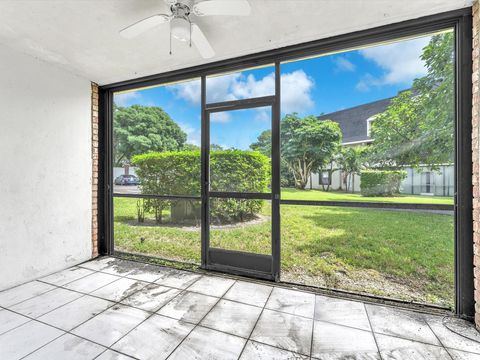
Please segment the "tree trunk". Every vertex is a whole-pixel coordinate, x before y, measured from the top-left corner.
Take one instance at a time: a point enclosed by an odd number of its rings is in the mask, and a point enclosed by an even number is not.
[[[309,174],[307,171],[307,166],[303,160],[302,162],[299,158],[296,163],[291,164],[291,168],[293,172],[295,181],[295,186],[297,189],[304,190],[308,182],[308,178]]]
[[[162,217],[163,209],[161,208],[156,207],[155,210],[155,214],[156,222],[160,224],[162,223]]]

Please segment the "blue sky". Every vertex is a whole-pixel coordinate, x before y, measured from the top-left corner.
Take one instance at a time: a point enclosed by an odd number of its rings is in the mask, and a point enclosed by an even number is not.
[[[394,96],[400,91],[410,87],[414,78],[425,75],[425,67],[419,56],[431,37],[424,37],[415,39],[282,64],[281,69],[281,100],[282,116],[287,113],[298,112],[301,116],[328,113],[389,97]],[[177,122],[188,135],[187,142],[200,145],[200,83],[198,79],[187,82],[134,91],[115,95],[114,101],[121,106],[129,106],[135,104],[150,106],[160,106]],[[270,128],[270,109],[262,108],[225,113],[211,114],[211,142],[227,148],[247,149],[262,131]],[[214,102],[274,94],[274,78],[273,67],[266,67],[207,79],[207,102]]]

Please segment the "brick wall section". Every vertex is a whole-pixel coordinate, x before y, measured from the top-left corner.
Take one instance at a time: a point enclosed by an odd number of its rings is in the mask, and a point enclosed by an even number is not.
[[[480,102],[480,92],[479,85],[480,71],[479,67],[480,63],[480,40],[479,36],[480,26],[480,8],[478,0],[473,5],[473,58],[472,91],[473,95],[472,102],[472,149],[473,175],[472,179],[473,187],[473,210],[474,250],[475,308],[475,322],[478,328],[480,328],[480,176],[479,172],[480,162],[479,140],[480,120],[480,114],[479,110]]]
[[[98,85],[92,82],[91,87],[91,115],[92,137],[92,257],[98,256],[98,242],[99,236],[98,231],[99,227],[98,220],[98,183],[99,161],[99,119],[98,121],[99,100]]]

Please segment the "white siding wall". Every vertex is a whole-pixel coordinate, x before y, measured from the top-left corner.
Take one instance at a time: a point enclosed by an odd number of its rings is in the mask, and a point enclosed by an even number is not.
[[[2,195],[0,206],[0,290],[48,274],[89,259],[91,255],[91,174],[92,170],[91,155],[91,85],[89,81],[29,56],[19,53],[0,45],[0,151],[2,162],[0,180],[0,187]]]
[[[447,165],[445,166],[440,166],[439,170],[433,171],[426,167],[420,169],[422,170],[415,170],[411,168],[406,168],[407,176],[403,181],[401,185],[401,193],[406,194],[416,194],[416,195],[428,193],[437,196],[453,196],[454,190],[454,165]],[[341,171],[334,171],[332,175],[330,190],[337,190],[346,189],[342,182]],[[312,176],[312,189],[322,189],[319,179],[319,174],[315,173]],[[360,192],[361,176],[355,174],[354,187],[354,192]],[[428,190],[426,172],[430,172],[430,187]],[[306,188],[310,189],[310,180]],[[350,181],[349,190],[351,192],[351,179]]]

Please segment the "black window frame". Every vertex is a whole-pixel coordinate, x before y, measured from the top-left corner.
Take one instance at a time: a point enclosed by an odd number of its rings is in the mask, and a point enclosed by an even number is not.
[[[472,186],[471,122],[472,94],[472,8],[461,9],[345,34],[230,59],[208,63],[192,67],[101,86],[99,90],[100,98],[99,124],[100,140],[99,146],[100,164],[98,215],[99,225],[99,254],[113,254],[113,208],[112,157],[111,159],[113,93],[142,87],[153,86],[200,77],[202,81],[202,131],[204,126],[205,108],[205,76],[240,70],[274,63],[276,76],[276,98],[280,98],[280,62],[345,50],[451,28],[455,30],[456,75],[455,88],[455,110],[456,120],[455,133],[456,149],[455,153],[456,165],[456,180],[454,193],[455,229],[455,311],[458,316],[471,320],[474,316],[473,247]],[[297,204],[301,201],[279,199],[278,194],[274,194],[272,201],[284,204]],[[302,205],[318,205],[329,206],[328,202],[313,202],[303,201]],[[276,100],[273,112],[278,119],[280,113],[280,102]],[[279,145],[279,133],[272,137],[272,146]],[[331,206],[350,206],[341,202],[332,202]],[[278,253],[273,255],[280,259],[280,246],[278,246]],[[273,168],[279,174],[279,164]],[[280,234],[271,234],[278,239]],[[372,206],[365,203],[365,207]]]

